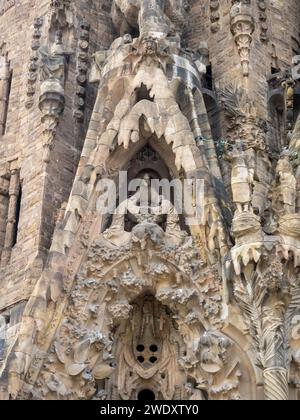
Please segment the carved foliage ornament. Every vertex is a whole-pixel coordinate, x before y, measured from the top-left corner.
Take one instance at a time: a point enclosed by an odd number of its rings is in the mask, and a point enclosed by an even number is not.
[[[265,395],[267,400],[288,400],[288,371],[290,356],[288,349],[291,336],[292,319],[299,309],[300,299],[300,293],[299,278],[288,265],[284,265],[279,257],[274,253],[270,255],[265,255],[256,266],[249,265],[242,276],[237,276],[234,281],[234,295],[241,309],[252,339],[253,353],[256,357],[256,364],[264,371]]]
[[[189,237],[168,235],[157,225],[147,222],[142,222],[134,228],[129,236],[123,231],[123,245],[116,247],[111,243],[115,226],[110,227],[89,249],[86,262],[82,267],[70,294],[69,304],[64,313],[64,319],[57,330],[55,341],[40,373],[35,388],[35,397],[42,399],[136,399],[139,392],[146,388],[152,389],[157,398],[172,399],[204,399],[203,391],[207,392],[210,399],[240,399],[240,384],[241,368],[235,344],[220,333],[212,332],[208,326],[213,319],[211,315],[206,316],[199,301],[201,293],[195,284],[199,283],[203,288],[202,299],[206,299],[207,288],[204,284],[206,280],[197,278],[201,270],[196,268],[199,258]],[[27,378],[34,375],[34,362]],[[201,320],[207,325],[206,333]],[[146,240],[147,247],[142,246]]]

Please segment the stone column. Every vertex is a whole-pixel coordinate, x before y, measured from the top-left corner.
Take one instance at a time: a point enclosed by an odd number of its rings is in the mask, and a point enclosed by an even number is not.
[[[289,399],[288,371],[284,368],[276,367],[272,367],[274,368],[269,368],[264,370],[264,383],[265,399],[271,401],[288,401]]]
[[[9,262],[12,248],[14,245],[15,232],[17,227],[16,225],[17,219],[16,221],[17,212],[18,198],[20,190],[20,182],[19,173],[16,169],[11,172],[10,184],[9,189],[9,199],[8,214],[5,239],[4,248],[2,254],[1,263],[6,264]]]
[[[139,18],[139,25],[140,29],[141,37],[153,36],[157,37],[161,37],[168,32],[169,29],[165,19],[164,10],[165,0],[141,0],[141,8]]]
[[[5,131],[5,128],[7,113],[9,95],[10,75],[10,66],[6,56],[0,56],[0,135],[3,135]]]
[[[6,229],[7,215],[8,205],[9,185],[9,181],[5,178],[1,176],[0,179],[0,257],[4,244]]]

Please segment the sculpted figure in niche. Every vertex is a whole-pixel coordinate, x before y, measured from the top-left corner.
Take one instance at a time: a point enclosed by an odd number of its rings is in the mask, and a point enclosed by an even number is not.
[[[274,208],[275,212],[279,215],[287,214],[291,214],[295,213],[296,207],[296,190],[297,182],[294,173],[293,167],[290,161],[290,154],[288,150],[284,150],[277,164],[276,173],[276,179],[277,187],[274,192]]]
[[[246,212],[250,211],[251,193],[251,177],[247,166],[245,160],[243,151],[241,147],[234,145],[231,151],[227,153],[227,160],[231,161],[232,165],[231,182],[232,189],[233,201],[236,204],[238,213]]]
[[[175,208],[171,202],[163,196],[158,194],[156,190],[151,187],[151,176],[147,173],[145,173],[141,182],[141,186],[135,194],[120,204],[115,213],[111,227],[104,233],[104,237],[115,244],[126,241],[131,235],[126,228],[126,217],[128,222],[129,220],[132,228],[138,224],[154,224],[161,225],[166,221],[166,234],[171,237],[177,238],[182,237],[183,233],[180,228],[179,217]]]
[[[230,341],[225,337],[217,333],[207,332],[201,337],[200,342],[200,349],[199,347],[200,355],[200,360],[202,369],[206,372],[211,373],[215,373],[219,372],[227,361],[228,350],[230,346]]]
[[[72,52],[68,50],[63,46],[62,35],[62,31],[57,31],[54,44],[49,48],[41,48],[39,52],[41,57],[41,77],[42,81],[53,80],[59,81],[60,84],[63,88],[65,81],[65,76],[67,61]]]

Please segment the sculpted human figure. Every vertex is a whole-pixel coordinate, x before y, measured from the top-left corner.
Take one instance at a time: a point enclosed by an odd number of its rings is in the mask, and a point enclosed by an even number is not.
[[[286,214],[291,214],[295,213],[296,199],[296,186],[297,184],[292,165],[290,161],[290,155],[288,150],[285,150],[282,154],[278,162],[276,170],[276,178],[278,183],[278,187],[275,193],[279,199],[278,204],[280,213],[283,209]]]
[[[227,157],[232,163],[231,184],[232,188],[233,202],[236,204],[238,213],[242,213],[244,211],[250,211],[251,193],[251,179],[249,171],[245,161],[244,155],[242,150],[235,145],[232,150],[232,151],[228,153]]]
[[[68,56],[70,56],[72,52],[66,49],[63,45],[62,39],[62,35],[61,31],[57,31],[55,37],[55,41],[51,48],[41,48],[39,52],[41,57],[41,77],[43,81],[50,80],[57,80],[63,87],[65,82],[65,75],[67,60]]]

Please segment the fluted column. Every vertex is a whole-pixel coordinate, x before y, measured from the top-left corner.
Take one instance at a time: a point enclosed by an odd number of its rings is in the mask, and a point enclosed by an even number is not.
[[[10,73],[10,66],[6,56],[0,56],[0,135],[3,135],[5,131],[8,103],[9,95]]]
[[[264,371],[264,385],[265,399],[271,401],[287,401],[289,398],[288,374],[287,369],[278,367],[272,367],[274,368],[269,368]]]
[[[11,172],[10,184],[9,189],[9,202],[8,213],[5,238],[4,249],[2,253],[1,263],[6,265],[9,261],[10,257],[12,248],[14,245],[15,236],[17,227],[16,224],[17,220],[16,219],[17,214],[18,198],[20,190],[20,182],[19,173],[16,169]]]

